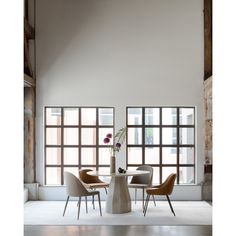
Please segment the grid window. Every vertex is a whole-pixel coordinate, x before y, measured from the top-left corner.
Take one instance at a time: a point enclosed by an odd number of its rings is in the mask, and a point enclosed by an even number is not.
[[[195,184],[195,107],[127,107],[127,169],[134,169],[143,164],[152,166],[154,170],[153,177],[153,183],[155,184],[162,183],[170,173],[176,173],[177,175],[176,184]]]
[[[98,170],[108,168],[110,157],[107,146],[102,142],[107,133],[114,133],[114,107],[45,107],[44,117],[45,121],[45,181],[46,185],[64,185],[64,172],[68,171],[78,176],[79,169],[84,168],[89,168],[94,170]]]

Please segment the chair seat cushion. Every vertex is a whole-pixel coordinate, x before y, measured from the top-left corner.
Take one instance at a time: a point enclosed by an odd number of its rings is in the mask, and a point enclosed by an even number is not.
[[[104,188],[109,186],[109,184],[107,183],[89,183],[91,184],[86,184],[87,187],[93,189],[100,188]]]
[[[149,186],[146,184],[128,184],[128,187],[131,188],[146,188]]]

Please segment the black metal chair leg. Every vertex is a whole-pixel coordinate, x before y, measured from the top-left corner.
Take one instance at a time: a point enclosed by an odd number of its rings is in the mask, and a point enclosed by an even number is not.
[[[86,208],[86,213],[88,213],[87,200],[87,196],[85,196],[85,200]]]
[[[145,207],[144,212],[144,216],[145,216],[147,211],[149,199],[150,197],[149,193],[146,198]]]
[[[175,217],[175,212],[174,211],[170,200],[168,195],[166,195],[168,202],[172,212],[174,215]]]
[[[144,209],[144,187],[142,190],[142,201],[143,211]]]
[[[65,213],[69,199],[69,197],[68,195],[64,209],[63,215],[64,217]]]
[[[156,202],[155,201],[154,195],[152,195],[153,201],[155,206],[156,206]]]
[[[107,190],[105,186],[105,191],[107,195]]]
[[[79,197],[78,208],[78,214],[77,219],[79,220],[80,209],[81,203],[81,197]]]
[[[99,205],[100,212],[100,216],[102,216],[101,205],[100,197],[100,193],[98,193],[98,197]]]
[[[95,209],[94,199],[94,195],[93,194],[92,199],[93,209]]]

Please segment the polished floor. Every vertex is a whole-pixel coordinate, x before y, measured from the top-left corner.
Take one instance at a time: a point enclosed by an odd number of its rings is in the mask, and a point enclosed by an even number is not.
[[[212,236],[212,225],[206,226],[29,226],[25,225],[24,228],[24,236],[91,236],[135,236],[178,236]]]

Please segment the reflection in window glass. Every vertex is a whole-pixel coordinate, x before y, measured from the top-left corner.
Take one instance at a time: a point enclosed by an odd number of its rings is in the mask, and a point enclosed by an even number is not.
[[[165,125],[176,125],[177,123],[177,109],[175,108],[162,108],[162,124]]]
[[[95,145],[96,143],[96,129],[94,128],[82,128],[81,131],[81,144],[84,145]]]
[[[142,144],[142,129],[140,128],[128,128],[128,143],[131,144]]]
[[[64,125],[78,125],[79,123],[79,112],[78,108],[64,108]]]
[[[96,108],[81,108],[81,113],[82,125],[96,125]]]
[[[47,128],[46,131],[46,144],[49,145],[60,145],[61,143],[61,129],[59,128]]]
[[[46,125],[61,125],[61,108],[47,108],[46,111]]]
[[[192,108],[180,108],[180,124],[183,125],[193,125],[194,123],[194,109]]]
[[[138,125],[142,124],[142,109],[140,108],[128,108],[128,125]]]
[[[182,184],[194,184],[194,167],[180,167],[179,170],[179,182]]]
[[[64,164],[67,165],[78,165],[78,148],[74,148],[70,147],[68,148],[64,148]]]
[[[81,148],[81,164],[84,165],[96,165],[96,148]]]
[[[162,150],[162,163],[165,164],[177,164],[177,148],[175,147],[163,147]]]
[[[59,167],[47,167],[46,170],[46,183],[47,185],[56,184],[58,185],[61,184],[61,168]]]
[[[180,128],[180,144],[194,144],[194,128]]]
[[[78,145],[78,128],[64,128],[64,145]]]
[[[141,166],[142,162],[142,148],[136,147],[129,147],[128,150],[128,164],[140,164]]]
[[[159,164],[159,147],[146,147],[145,150],[145,164]]]
[[[60,165],[61,163],[61,149],[59,148],[47,148],[46,151],[46,164],[49,165]]]
[[[180,147],[180,151],[179,162],[181,164],[194,164],[194,148],[192,147],[182,147],[181,149]]]
[[[100,108],[99,111],[99,125],[113,125],[113,109],[111,108]]]
[[[171,144],[177,144],[177,129],[175,128],[162,128],[162,144],[166,144],[164,145]]]
[[[145,108],[145,125],[159,125],[160,121],[159,123],[159,108]]]
[[[148,145],[159,144],[160,141],[159,136],[160,135],[159,128],[153,128],[147,127],[149,128],[145,128],[145,144]]]

